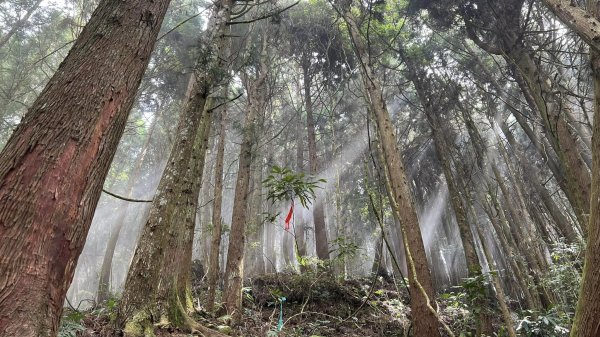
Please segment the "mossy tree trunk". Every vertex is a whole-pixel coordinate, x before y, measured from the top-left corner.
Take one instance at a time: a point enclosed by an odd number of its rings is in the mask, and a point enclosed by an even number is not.
[[[600,120],[600,66],[600,51],[595,48],[591,48],[591,64],[594,89],[594,115],[592,145],[592,180],[590,208],[590,214],[586,252],[580,292],[572,328],[571,329],[571,337],[591,337],[600,335],[600,281]],[[588,1],[589,10],[595,19],[600,19],[600,3],[596,1]]]
[[[152,329],[153,320],[167,318],[175,325],[190,330],[198,329],[209,335],[216,334],[192,321],[186,313],[186,285],[189,272],[181,268],[187,268],[191,257],[191,241],[193,237],[193,223],[196,211],[199,183],[193,184],[203,165],[203,154],[206,148],[206,137],[210,123],[210,115],[205,108],[210,89],[221,81],[225,74],[225,58],[223,54],[228,39],[224,34],[231,11],[231,2],[223,1],[216,4],[214,12],[203,40],[202,50],[200,54],[190,81],[189,95],[179,118],[178,131],[174,146],[162,176],[147,220],[138,243],[128,275],[119,309],[117,324],[125,327],[125,333],[129,335],[141,335]]]
[[[222,235],[222,208],[223,186],[223,171],[225,148],[227,117],[226,105],[219,109],[219,116],[220,126],[219,137],[217,141],[217,150],[214,177],[214,194],[212,220],[212,237],[210,249],[208,268],[208,290],[206,307],[208,311],[212,312],[214,308],[216,291],[220,271],[219,264],[219,257]],[[223,92],[227,93],[226,88]]]

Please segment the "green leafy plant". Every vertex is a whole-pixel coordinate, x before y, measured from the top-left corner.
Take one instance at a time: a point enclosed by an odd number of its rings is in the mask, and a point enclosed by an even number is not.
[[[329,253],[336,253],[336,259],[340,259],[351,258],[355,256],[360,248],[350,237],[344,236],[340,236],[333,240],[332,243],[334,248]]]
[[[65,314],[61,319],[58,333],[58,337],[75,337],[78,333],[86,329],[82,324],[82,321],[85,316],[81,311],[75,310],[67,310]]]
[[[307,176],[303,173],[296,173],[286,167],[273,166],[270,173],[263,182],[268,191],[266,199],[272,202],[290,200],[297,197],[304,208],[313,202],[311,201],[316,198],[315,189],[320,188],[319,183],[326,183],[325,179],[315,179],[311,176]]]
[[[552,309],[547,312],[542,314],[538,314],[536,319],[533,311],[528,311],[524,312],[528,314],[518,321],[517,330],[523,337],[564,337],[569,336],[569,329],[564,327],[565,319],[564,314],[562,314],[556,310]]]
[[[566,316],[570,318],[565,325],[570,325],[577,301],[581,282],[581,271],[583,264],[583,254],[584,250],[581,244],[568,244],[560,242],[553,245],[550,252],[552,262],[549,272],[542,278],[542,285],[547,288],[554,290],[558,300],[554,305],[553,309],[562,316]]]
[[[446,307],[444,311],[447,316],[451,317],[453,331],[461,331],[461,336],[472,336],[477,325],[476,318],[483,312],[489,312],[492,308],[487,288],[489,283],[487,274],[480,273],[479,275],[473,277],[465,278],[461,284],[455,288],[456,290],[450,293],[442,294],[440,298]],[[496,273],[492,271],[490,274]]]

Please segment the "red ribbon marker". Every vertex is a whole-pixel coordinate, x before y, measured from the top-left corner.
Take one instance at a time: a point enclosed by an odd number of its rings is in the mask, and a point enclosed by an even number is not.
[[[285,230],[289,232],[290,227],[290,223],[293,215],[294,205],[293,200],[292,200],[290,209],[286,217],[285,222]]]

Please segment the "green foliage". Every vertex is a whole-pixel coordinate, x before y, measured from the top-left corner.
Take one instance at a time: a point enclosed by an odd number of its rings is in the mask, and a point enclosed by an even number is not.
[[[476,319],[482,312],[486,312],[491,310],[492,305],[489,298],[487,289],[489,283],[487,274],[481,273],[475,277],[465,278],[459,286],[455,287],[456,291],[449,293],[442,294],[440,298],[445,307],[444,312],[447,316],[451,317],[452,326],[450,327],[455,331],[461,331],[461,336],[471,336],[477,325]]]
[[[104,305],[98,308],[91,313],[96,316],[107,315],[110,320],[114,320],[116,318],[117,312],[120,296],[120,294],[110,292],[108,300],[104,304]]]
[[[267,200],[273,202],[286,200],[290,200],[296,197],[300,200],[302,206],[306,207],[316,198],[315,189],[320,188],[319,183],[326,183],[325,179],[314,180],[312,176],[307,176],[303,173],[295,173],[290,169],[277,166],[273,166],[269,175],[263,182],[264,186],[268,189]]]
[[[355,256],[360,248],[355,242],[352,238],[345,236],[340,236],[333,240],[332,243],[334,247],[329,253],[336,253],[336,259],[342,259],[351,258]]]
[[[517,329],[521,335],[528,337],[561,337],[570,335],[567,327],[571,326],[574,313],[577,302],[581,281],[580,271],[583,264],[583,247],[579,244],[567,244],[562,241],[553,245],[550,252],[551,257],[553,262],[548,273],[542,278],[542,286],[553,289],[558,299],[551,309],[546,312],[539,313],[531,311],[525,311],[522,318],[519,320]]]
[[[572,317],[574,310],[576,306],[581,282],[581,277],[580,273],[583,265],[583,254],[584,250],[582,246],[578,244],[568,244],[560,242],[552,246],[550,253],[553,262],[549,271],[542,280],[542,284],[549,289],[553,289],[559,300],[555,306],[555,310]]]
[[[302,270],[311,270],[318,267],[325,267],[326,263],[326,261],[324,261],[315,256],[301,256],[297,254],[296,255],[296,256],[298,263]]]
[[[528,337],[564,337],[569,336],[569,330],[563,326],[570,326],[570,318],[553,309],[534,318],[535,316],[532,311],[526,311],[527,315],[518,322],[517,330],[521,336]]]
[[[81,311],[75,310],[67,310],[66,314],[61,319],[58,333],[58,337],[75,337],[78,332],[85,330],[85,328],[82,324],[82,321],[85,316]]]

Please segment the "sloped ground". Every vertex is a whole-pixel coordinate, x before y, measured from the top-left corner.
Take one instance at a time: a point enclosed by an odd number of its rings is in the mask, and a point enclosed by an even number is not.
[[[409,311],[406,294],[398,291],[393,284],[385,282],[382,278],[376,277],[368,279],[340,280],[330,277],[328,272],[309,272],[304,274],[275,274],[263,276],[253,280],[247,287],[248,292],[245,298],[245,314],[243,325],[235,330],[241,336],[403,336],[410,323],[408,315]],[[280,311],[282,315],[282,324],[279,324]]]
[[[213,317],[200,309],[194,318],[203,325],[215,329],[221,329],[231,335],[252,337],[257,336],[278,336],[282,337],[303,336],[345,336],[349,337],[386,336],[403,336],[410,324],[408,298],[405,291],[397,289],[392,283],[387,282],[380,277],[348,280],[341,280],[331,277],[329,272],[322,271],[300,274],[281,273],[262,276],[249,281],[244,289],[244,313],[241,325],[230,332],[226,325],[227,317]],[[100,309],[82,316],[78,323],[86,330],[75,329],[67,331],[60,337],[83,336],[115,336],[120,334],[112,330],[110,319],[110,310]],[[190,336],[190,334],[167,327],[156,329],[156,336]],[[197,293],[203,294],[203,289],[195,289]]]

